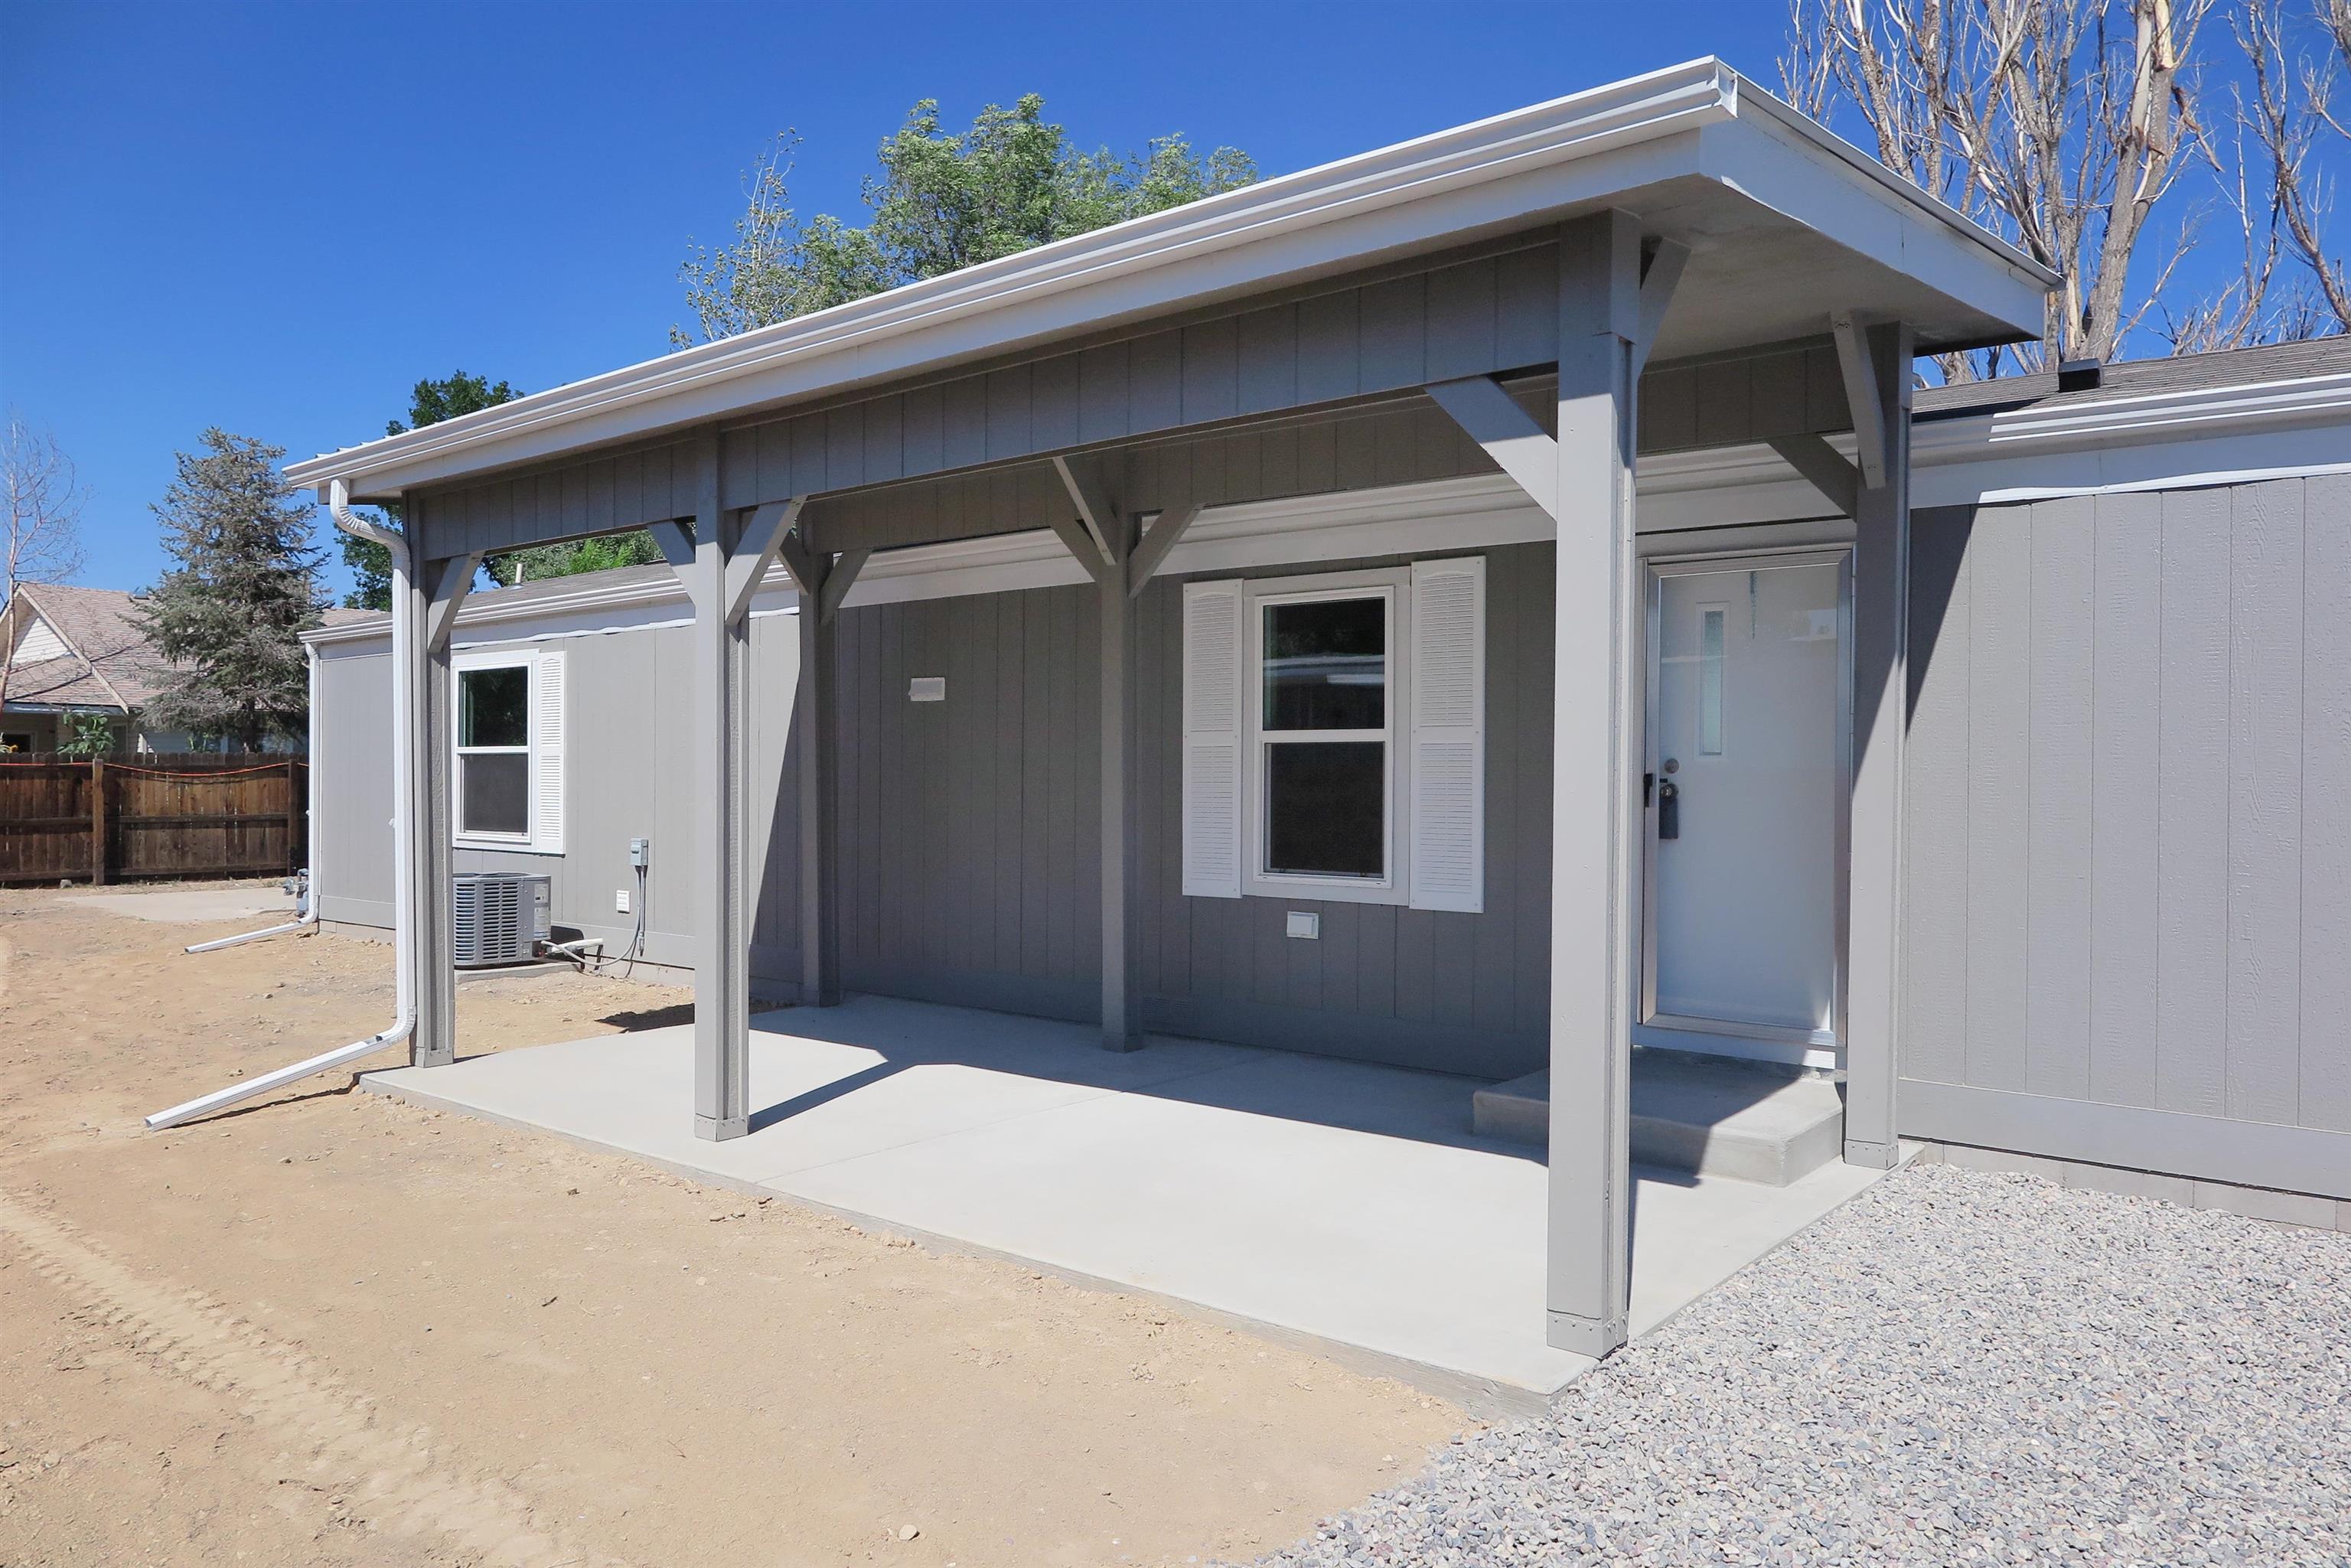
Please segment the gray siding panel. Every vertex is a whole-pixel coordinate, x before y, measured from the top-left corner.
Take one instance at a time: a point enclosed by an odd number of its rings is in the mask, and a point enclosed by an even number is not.
[[[2094,806],[2093,602],[2095,500],[2077,497],[2038,507],[2031,535],[2029,822],[2025,841],[2029,915],[2027,924],[2025,1086],[2031,1092],[2079,1098],[2089,1092],[2090,967],[2090,881]]]
[[[2301,775],[2301,1122],[2307,1126],[2351,1134],[2351,475],[2340,474],[2304,480],[2303,755]]]
[[[2100,497],[2096,504],[2095,601],[2089,627],[2094,693],[2089,772],[2081,799],[2091,818],[2088,953],[2090,1005],[2088,1096],[2105,1103],[2156,1105],[2159,866],[2158,795],[2162,654],[2160,497],[2150,493]]]
[[[1903,986],[1908,1018],[1902,1043],[1905,1071],[1914,1078],[1959,1083],[1967,1080],[1970,855],[1973,841],[1969,804],[1971,617],[1970,575],[1966,553],[1974,519],[1971,508],[1959,507],[1918,513],[1913,529],[1914,603],[1913,706],[1906,763],[1906,859],[1912,896],[1904,932]]]
[[[2227,1024],[2229,685],[2229,493],[2223,488],[2164,495],[2160,543],[2163,649],[2158,747],[2158,1105],[2167,1111],[2217,1116],[2224,1113],[2222,1076]]]
[[[325,658],[319,664],[320,720],[313,742],[313,766],[319,769],[319,820],[314,826],[314,870],[318,873],[320,913],[323,920],[371,924],[391,919],[393,895],[392,841],[392,726],[381,716],[390,713],[391,660],[387,653]]]
[[[2351,756],[2351,481],[2333,476],[1921,513],[1913,559],[1914,704],[1907,786],[1903,1132],[1907,1134],[2351,1197],[2351,831],[2345,824]]]
[[[2231,497],[2231,716],[2228,831],[2230,886],[2226,1115],[2292,1125],[2298,1100],[2300,930],[2300,790],[2302,737],[2302,484],[2297,482],[2235,486]]]
[[[1970,761],[1966,1082],[2020,1092],[2025,1088],[2029,991],[2030,888],[2026,859],[2033,778],[2031,762],[2031,540],[2029,511],[2005,510],[1979,515],[1970,542],[1970,623],[1969,701]]]

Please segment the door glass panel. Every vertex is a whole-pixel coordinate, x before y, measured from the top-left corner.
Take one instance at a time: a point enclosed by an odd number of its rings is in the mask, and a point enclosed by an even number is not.
[[[1383,729],[1385,720],[1386,599],[1376,597],[1270,604],[1263,608],[1263,730]]]
[[[1386,765],[1384,743],[1375,742],[1268,743],[1265,748],[1268,873],[1376,878],[1384,874]]]
[[[1721,755],[1726,606],[1716,605],[1700,607],[1700,671],[1699,751],[1703,756]]]

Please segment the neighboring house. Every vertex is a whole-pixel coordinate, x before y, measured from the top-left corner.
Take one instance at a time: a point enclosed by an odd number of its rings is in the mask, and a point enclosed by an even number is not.
[[[159,689],[169,664],[147,641],[135,618],[136,595],[126,591],[57,584],[26,584],[0,612],[0,646],[13,645],[16,653],[0,693],[0,752],[53,752],[67,735],[66,715],[96,714],[106,717],[116,753],[177,753],[225,749],[221,744],[201,744],[183,731],[154,728],[141,712]],[[337,609],[325,612],[326,625],[347,624],[367,612]],[[273,737],[266,750],[300,750],[301,745]]]
[[[1101,1023],[1113,1048],[1157,1030],[1508,1079],[1549,1071],[1551,1342],[1597,1354],[1623,1338],[1634,1049],[1761,1057],[1839,1074],[1845,1159],[1882,1167],[1910,1137],[2304,1195],[2351,1199],[2351,347],[2339,341],[1911,393],[1914,352],[2037,336],[2053,276],[1708,60],[1367,154],[289,467],[325,494],[402,502],[415,567],[395,610],[410,629],[409,703],[393,706],[386,618],[316,632],[321,909],[330,923],[391,924],[394,806],[412,830],[416,1062],[451,1060],[450,872],[545,871],[559,922],[695,974],[697,1133],[744,1133],[747,995],[824,1006],[845,988]],[[674,563],[462,596],[480,552],[649,525]],[[412,794],[394,801],[394,729],[423,753]]]
[[[13,644],[14,658],[0,693],[0,751],[53,752],[66,735],[66,716],[76,713],[105,716],[116,752],[172,752],[192,749],[184,732],[151,730],[141,719],[140,710],[153,696],[166,665],[144,638],[133,616],[135,596],[125,591],[55,584],[26,584],[0,612],[0,645]]]

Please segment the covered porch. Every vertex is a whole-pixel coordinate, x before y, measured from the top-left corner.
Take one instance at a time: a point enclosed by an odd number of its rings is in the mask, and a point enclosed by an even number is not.
[[[1653,793],[1645,775],[1635,487],[1640,455],[1726,446],[1765,449],[1817,487],[1850,557],[1850,799],[1842,802],[1831,1018],[1845,1078],[1845,1163],[1858,1171],[1894,1164],[1896,952],[1905,682],[1909,390],[1914,352],[2032,336],[2041,326],[2046,272],[1708,59],[1267,183],[292,467],[297,480],[348,500],[398,500],[405,531],[394,540],[403,996],[413,1004],[412,1092],[529,1074],[528,1056],[459,1065],[450,967],[453,808],[452,630],[481,554],[645,527],[674,566],[689,601],[692,810],[661,829],[667,853],[691,864],[695,1011],[689,1044],[568,1046],[534,1053],[552,1065],[536,1103],[606,1102],[632,1129],[613,1137],[684,1166],[799,1192],[930,1151],[956,1158],[904,1207],[964,1201],[1001,1183],[998,1208],[1041,1228],[1002,1249],[1059,1262],[1050,1205],[1017,1202],[1023,1183],[1085,1188],[1111,1168],[1156,1214],[1083,1228],[1088,1248],[1060,1266],[1137,1282],[1189,1258],[1200,1281],[1171,1291],[1244,1315],[1354,1324],[1333,1340],[1380,1341],[1379,1303],[1475,1279],[1485,1288],[1422,1304],[1433,1340],[1395,1339],[1440,1365],[1445,1322],[1494,1312],[1520,1324],[1479,1342],[1523,1346],[1520,1386],[1539,1387],[1622,1343],[1645,1310],[1632,1253],[1636,1213],[1671,1214],[1678,1190],[1636,1182],[1629,1163],[1644,855]],[[874,817],[883,794],[841,764],[842,619],[904,591],[892,558],[958,553],[939,593],[1081,595],[1064,625],[1076,661],[1057,653],[1051,723],[986,734],[1017,777],[1027,759],[1056,759],[1041,830],[1084,824],[1080,849],[1032,853],[1008,827],[996,885],[1029,884],[1056,925],[1042,987],[1026,970],[903,968],[871,988],[1073,1016],[1092,1028],[1020,1024],[1017,1040],[1097,1044],[1134,1061],[1032,1074],[925,1056],[985,1030],[962,1013],[938,1041],[858,1038],[892,1004],[860,1002],[840,1030],[806,1021],[841,1001],[845,776],[861,829],[885,848],[913,828]],[[1251,572],[1338,564],[1356,599],[1387,605],[1384,706],[1343,744],[1373,749],[1361,841],[1289,876],[1269,857],[1272,751],[1259,745]],[[1171,907],[1228,955],[1312,934],[1354,909],[1392,931],[1398,967],[1478,982],[1458,1028],[1407,1009],[1237,1001],[1220,975],[1145,952]],[[1287,1042],[1335,1055],[1550,1072],[1548,1166],[1447,1137],[1332,1124],[1322,1105],[1394,1103],[1405,1116],[1407,1082],[1358,1063],[1317,1068],[1327,1087],[1272,1111],[1297,1058],[1161,1043],[1151,1030]],[[1214,536],[1217,510],[1399,487],[1447,475],[1507,478],[1520,504],[1468,517],[1372,505],[1319,529],[1302,514],[1243,538]],[[750,1025],[753,924],[787,909],[796,1043]],[[990,912],[935,862],[877,924],[989,931]],[[1050,1166],[925,1086],[976,1071],[1006,1112],[1076,1141]],[[751,607],[764,591],[797,596],[795,674],[784,692],[754,678]],[[1468,552],[1526,547],[1510,582],[1528,658],[1490,680],[1487,560]],[[1250,1164],[1286,1183],[1299,1228],[1232,1247]],[[754,812],[753,734],[789,716],[794,754],[769,823]],[[943,780],[943,810],[964,810],[986,784],[966,747],[925,765]],[[1313,1312],[1213,1283],[1253,1254]],[[1440,1218],[1401,1174],[1416,1159],[1444,1164],[1462,1195]],[[1156,1163],[1118,1145],[1120,1116],[1165,1121]],[[953,1213],[856,1210],[950,1236],[986,1227]],[[905,703],[956,703],[935,665],[904,670]],[[1206,1107],[1173,1088],[1229,1090],[1241,1103]],[[1234,1161],[1176,1157],[1232,1136]],[[1483,1240],[1486,1263],[1425,1251]]]
[[[1475,1134],[1469,1112],[1473,1079],[1155,1035],[1134,1052],[1102,1053],[1087,1026],[858,995],[832,1009],[791,1009],[756,1015],[749,1035],[750,1133],[730,1141],[691,1134],[692,1027],[682,1025],[367,1074],[368,1089],[628,1154],[707,1183],[818,1205],[865,1224],[1206,1310],[1490,1413],[1528,1409],[1596,1363],[1544,1343],[1546,1180],[1541,1151]],[[1633,1167],[1630,1333],[1651,1328],[1883,1174],[1835,1161],[1785,1186],[1638,1164]]]

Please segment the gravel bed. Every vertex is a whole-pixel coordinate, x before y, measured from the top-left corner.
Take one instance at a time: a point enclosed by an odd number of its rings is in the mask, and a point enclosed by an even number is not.
[[[1460,1437],[1415,1479],[1320,1526],[1316,1535],[1263,1561],[1281,1564],[2351,1564],[2351,1235],[2298,1229],[2156,1202],[2061,1188],[2041,1179],[1928,1166],[1900,1170],[1563,1392],[1544,1417]]]

